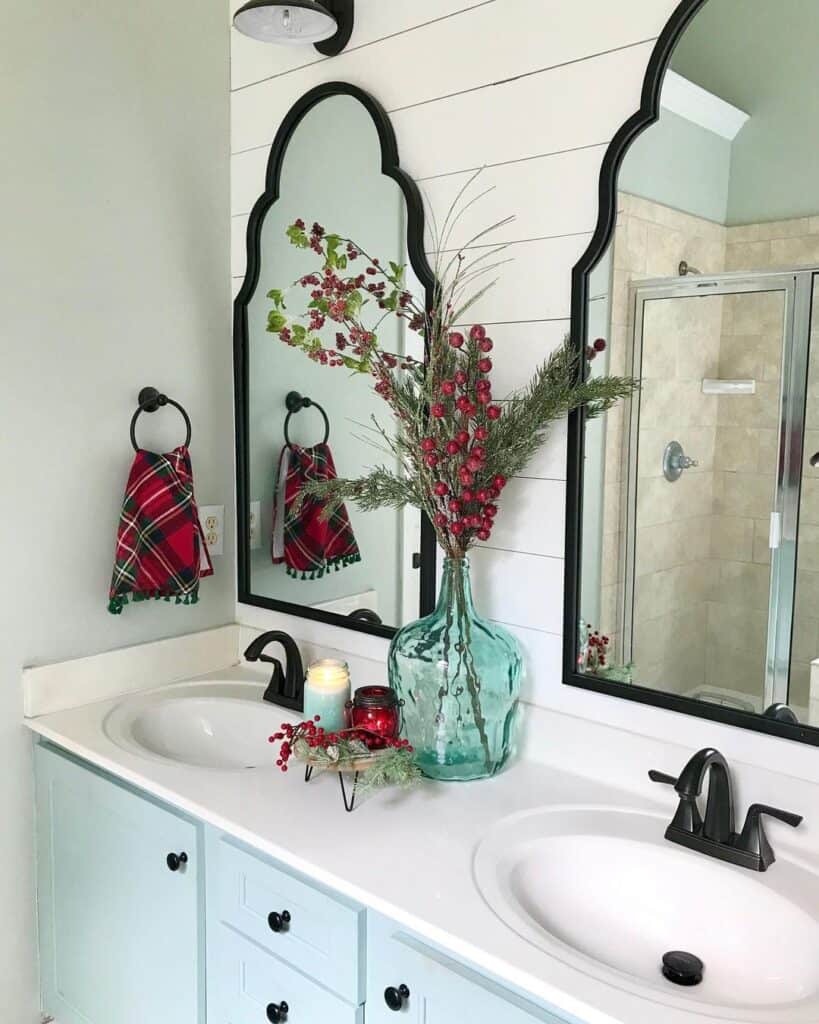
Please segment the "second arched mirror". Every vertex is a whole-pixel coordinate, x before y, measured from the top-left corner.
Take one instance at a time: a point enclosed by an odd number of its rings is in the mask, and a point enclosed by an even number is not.
[[[575,273],[573,325],[589,374],[607,370],[642,378],[641,390],[628,406],[589,424],[576,416],[571,433],[569,532],[565,682],[819,744],[819,343],[811,333],[819,270],[819,193],[815,173],[819,149],[814,49],[819,32],[819,7],[811,0],[690,0],[680,5],[657,45],[646,79],[641,110],[620,131],[605,158],[598,232]]]
[[[266,188],[253,209],[247,231],[248,270],[235,304],[235,342],[238,508],[248,514],[239,518],[239,600],[382,635],[430,610],[434,599],[434,539],[416,509],[363,511],[343,507],[325,522],[316,503],[299,504],[299,496],[311,479],[326,479],[328,472],[355,478],[374,465],[390,463],[389,435],[380,436],[373,417],[383,421],[383,408],[367,374],[353,373],[342,364],[355,340],[339,340],[340,323],[321,312],[323,284],[316,247],[326,253],[330,235],[338,235],[338,260],[355,260],[354,246],[405,269],[406,287],[432,304],[433,279],[423,252],[423,207],[416,187],[400,168],[390,119],[373,97],[346,83],[330,83],[305,94],[283,121],[270,152]],[[384,316],[379,337],[386,350],[423,359],[423,343],[401,318]],[[311,359],[296,335],[302,325],[322,353]],[[364,284],[360,293],[377,303]]]

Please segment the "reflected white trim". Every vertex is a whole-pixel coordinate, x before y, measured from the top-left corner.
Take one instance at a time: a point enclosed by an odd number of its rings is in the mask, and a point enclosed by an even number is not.
[[[742,128],[750,118],[749,114],[673,71],[668,70],[664,79],[661,97],[661,107],[731,141],[735,139]]]

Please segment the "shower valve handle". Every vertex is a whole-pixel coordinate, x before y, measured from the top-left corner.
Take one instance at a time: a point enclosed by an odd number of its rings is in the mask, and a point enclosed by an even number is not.
[[[682,446],[678,441],[670,441],[663,452],[663,474],[669,482],[674,482],[679,479],[683,471],[699,465],[698,461],[686,455]]]

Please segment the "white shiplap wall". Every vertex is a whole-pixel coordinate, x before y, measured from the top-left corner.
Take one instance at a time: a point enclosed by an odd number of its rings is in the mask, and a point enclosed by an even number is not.
[[[613,134],[639,104],[640,89],[654,41],[676,5],[676,0],[489,0],[357,0],[355,36],[342,56],[324,60],[314,50],[269,46],[232,33],[232,191],[234,292],[244,272],[244,238],[248,213],[262,189],[269,146],[280,121],[299,96],[322,81],[347,80],[371,92],[391,114],[403,166],[417,180],[437,214],[444,210],[470,170],[486,165],[485,181],[497,189],[475,214],[481,224],[512,214],[517,218],[503,233],[515,261],[475,315],[493,326],[496,393],[519,386],[568,329],[571,268],[586,247],[597,216],[596,188],[601,159]],[[516,632],[525,649],[530,666],[525,697],[538,704],[553,705],[560,674],[565,486],[565,428],[561,425],[522,477],[509,486],[492,544],[473,553],[478,607]],[[262,625],[258,611],[240,608],[240,621]],[[367,654],[376,659],[386,650],[382,642],[366,640]],[[327,629],[328,643],[338,643],[342,631]],[[461,230],[469,233],[477,221],[465,219]]]

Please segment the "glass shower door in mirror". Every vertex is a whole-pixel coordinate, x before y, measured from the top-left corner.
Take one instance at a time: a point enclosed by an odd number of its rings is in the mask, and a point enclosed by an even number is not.
[[[585,545],[581,600],[581,669],[605,678],[758,713],[777,699],[787,703],[794,573],[796,496],[790,460],[801,439],[799,368],[804,372],[805,345],[795,350],[793,329],[796,286],[794,275],[761,275],[754,279],[725,275],[720,279],[639,282],[632,287],[626,312],[627,329],[618,335],[632,373],[643,380],[619,431],[587,428],[584,501],[602,509],[598,595],[587,583],[586,563],[596,549]]]

